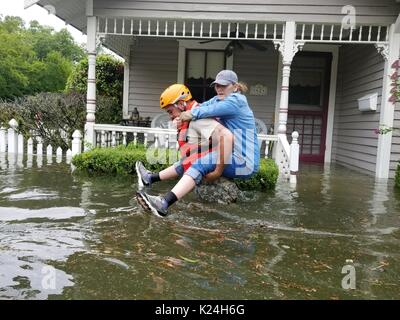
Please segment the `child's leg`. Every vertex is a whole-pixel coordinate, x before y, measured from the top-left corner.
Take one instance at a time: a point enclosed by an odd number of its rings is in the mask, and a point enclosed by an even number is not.
[[[217,161],[217,152],[214,151],[195,161],[178,182],[171,191],[175,196],[178,200],[182,198],[187,194],[192,191],[195,186],[200,184],[204,176],[209,173],[215,170],[216,165]]]
[[[159,172],[160,181],[161,180],[168,180],[175,179],[181,176],[183,176],[184,172],[184,168],[181,160],[180,160],[176,162],[171,166]]]
[[[154,183],[163,180],[175,179],[184,174],[184,169],[180,161],[177,162],[173,165],[159,172],[152,172],[146,169],[142,163],[139,160],[136,164],[136,172],[138,177],[139,187],[139,191],[145,186],[149,186]]]
[[[203,177],[210,172],[215,171],[217,157],[217,153],[213,152],[208,154],[202,158],[199,159],[192,165],[178,182],[172,190],[163,196],[152,196],[140,191],[137,194],[139,202],[144,208],[162,216],[166,216],[168,208],[178,200],[182,198],[194,188],[196,184],[200,184]],[[167,171],[167,176],[173,175],[172,169]],[[176,172],[180,169],[176,170]]]
[[[182,198],[187,194],[192,191],[196,184],[195,180],[190,176],[185,174],[178,182],[171,191],[171,192],[175,194],[175,195],[178,200]]]

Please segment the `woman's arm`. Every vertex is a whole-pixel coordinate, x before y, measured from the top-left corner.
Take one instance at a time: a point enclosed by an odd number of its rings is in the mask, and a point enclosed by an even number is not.
[[[223,100],[211,100],[201,105],[200,107],[191,109],[191,112],[194,120],[206,118],[217,117],[225,117],[233,115],[237,113],[240,103],[237,96],[233,94]]]

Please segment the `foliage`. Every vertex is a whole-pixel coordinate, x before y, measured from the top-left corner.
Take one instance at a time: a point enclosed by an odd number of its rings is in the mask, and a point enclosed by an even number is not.
[[[271,190],[275,188],[277,181],[279,173],[279,169],[274,160],[270,159],[260,159],[260,167],[258,172],[249,179],[244,180],[242,179],[235,179],[236,183],[241,190],[257,190],[262,191]]]
[[[96,86],[97,90],[96,123],[119,124],[122,118],[122,105],[123,83],[124,68],[122,62],[109,55],[101,54],[96,57]],[[67,92],[78,92],[86,95],[87,88],[88,58],[86,57],[78,63],[68,79],[66,87]]]
[[[124,68],[124,67],[122,62],[114,58],[110,55],[104,54],[99,54],[96,58],[96,82],[97,94],[100,95],[116,98],[121,105],[122,101]],[[67,83],[66,91],[74,91],[82,93],[86,93],[87,88],[88,58],[86,57],[78,63],[70,76]]]
[[[149,170],[159,171],[169,166],[168,164],[150,163],[147,160],[146,153],[147,149],[142,145],[138,144],[137,146],[130,144],[126,146],[122,145],[114,148],[96,148],[73,157],[72,162],[75,167],[79,170],[89,174],[106,175],[120,175],[135,174],[135,161],[142,161]],[[175,152],[174,150],[170,150],[170,152]]]
[[[149,170],[155,171],[159,171],[169,166],[169,164],[149,163],[146,157],[146,149],[141,145],[136,146],[130,144],[127,146],[119,146],[115,148],[96,148],[75,156],[72,160],[73,165],[80,171],[90,174],[105,175],[119,175],[136,174],[135,169],[135,161],[142,161]],[[260,170],[252,178],[245,180],[235,179],[235,182],[241,190],[255,190],[264,191],[274,189],[277,181],[279,171],[277,166],[272,159],[261,159],[260,166]],[[167,151],[174,152],[172,149]]]
[[[31,43],[36,56],[40,60],[44,59],[52,52],[57,52],[69,61],[77,63],[86,56],[83,48],[75,44],[74,39],[67,29],[63,29],[57,32],[55,32],[53,28],[41,25],[36,21],[31,21],[29,28],[27,30],[28,35],[31,40]]]
[[[395,186],[400,189],[400,163],[399,161],[397,168],[395,176]]]
[[[34,96],[27,96],[11,101],[0,102],[0,125],[7,126],[9,121],[14,118],[19,124],[19,131],[26,137],[30,136],[30,130],[34,130],[45,142],[57,147],[59,146],[63,149],[67,149],[71,147],[70,142],[73,132],[77,129],[83,133],[86,116],[86,98],[84,94],[70,93],[41,93]],[[119,119],[118,110],[119,105],[114,98],[106,97],[98,97],[96,113],[96,122],[101,124],[101,119],[107,123],[111,119]]]
[[[96,100],[96,111],[95,115],[96,123],[101,124],[120,124],[122,117],[122,106],[119,102],[117,98],[113,97],[105,96],[98,96]]]
[[[81,59],[84,55],[84,50],[73,42],[73,38],[66,29],[56,32],[50,27],[42,26],[36,21],[32,21],[29,27],[27,28],[21,18],[8,16],[4,18],[0,17],[0,99],[10,100],[25,95],[31,95],[36,93],[45,91],[52,92],[58,92],[64,90],[68,78],[73,69],[73,64]]]
[[[373,130],[375,134],[379,134],[383,135],[393,131],[394,129],[395,131],[395,128],[386,126],[384,125],[383,125],[378,128],[373,129]]]

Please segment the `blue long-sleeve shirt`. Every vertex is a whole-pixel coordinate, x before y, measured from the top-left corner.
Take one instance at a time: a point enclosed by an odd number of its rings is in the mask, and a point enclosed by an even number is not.
[[[255,122],[254,115],[248,104],[246,97],[239,93],[232,93],[232,94],[222,100],[221,100],[216,96],[209,100],[201,104],[201,106],[192,109],[193,120],[207,118],[218,117],[221,123],[234,134],[234,141],[233,156],[238,163],[236,164],[244,166],[248,174],[258,171],[260,156]]]

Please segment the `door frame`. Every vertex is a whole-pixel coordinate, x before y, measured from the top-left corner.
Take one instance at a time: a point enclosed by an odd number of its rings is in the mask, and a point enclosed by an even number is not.
[[[303,51],[297,55],[310,58],[317,57],[323,58],[327,64],[321,73],[323,78],[322,79],[322,85],[320,93],[320,102],[322,109],[321,111],[317,111],[305,110],[298,109],[290,110],[290,103],[289,105],[288,116],[288,120],[290,115],[311,116],[321,116],[321,127],[320,146],[320,150],[318,155],[310,154],[300,154],[300,161],[307,162],[320,163],[324,163],[326,148],[327,124],[328,107],[329,103],[330,77],[330,66],[332,62],[332,54],[328,52],[319,52]],[[302,136],[304,140],[305,133],[303,132]],[[302,67],[298,66],[301,71]],[[301,149],[304,148],[302,144]],[[304,129],[304,123],[303,125],[303,131]],[[313,137],[311,137],[312,142]]]
[[[329,52],[332,54],[331,69],[330,78],[328,110],[327,111],[326,131],[325,146],[325,151],[324,162],[329,164],[332,160],[332,144],[333,138],[334,116],[336,97],[337,78],[338,68],[338,61],[339,49],[340,45],[311,44],[307,43],[304,46],[302,51],[319,52]],[[278,69],[277,82],[277,87],[275,117],[275,122],[274,127],[278,129],[279,123],[279,114],[282,82],[281,81],[282,78],[281,73],[282,68],[283,68],[281,55],[279,55]]]

